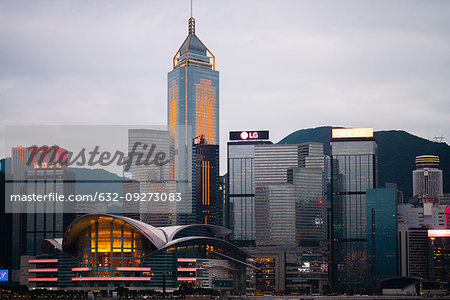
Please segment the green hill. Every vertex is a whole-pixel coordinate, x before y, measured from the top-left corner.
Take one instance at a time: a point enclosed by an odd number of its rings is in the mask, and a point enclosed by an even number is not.
[[[412,196],[412,172],[415,168],[414,160],[417,155],[422,155],[426,154],[437,155],[440,157],[440,168],[444,174],[444,193],[450,193],[450,146],[445,143],[438,143],[427,140],[411,134],[405,131],[391,130],[387,131],[380,131],[373,133],[378,144],[378,171],[379,187],[383,187],[386,182],[395,182],[404,193],[406,200]],[[320,142],[324,144],[324,153],[330,155],[331,126],[299,130],[288,135],[279,142],[281,144],[291,144],[307,142]]]

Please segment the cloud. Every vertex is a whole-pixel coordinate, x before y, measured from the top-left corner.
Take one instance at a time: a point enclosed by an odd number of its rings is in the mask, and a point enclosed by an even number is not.
[[[403,129],[426,138],[442,134],[450,140],[448,121],[450,117],[450,23],[448,19],[450,3],[443,1],[426,2],[420,1],[397,2],[387,1],[368,2],[354,1],[194,1],[194,10],[198,35],[216,56],[220,79],[221,173],[225,172],[225,156],[228,131],[234,129],[269,129],[275,142],[297,129],[323,125],[372,126],[378,129]],[[187,34],[188,1],[165,2],[161,1],[57,1],[2,1],[0,5],[0,117],[2,125],[15,124],[165,124],[167,111],[167,73],[171,68],[173,56]],[[10,155],[6,149],[1,156]],[[0,140],[5,136],[1,129]]]

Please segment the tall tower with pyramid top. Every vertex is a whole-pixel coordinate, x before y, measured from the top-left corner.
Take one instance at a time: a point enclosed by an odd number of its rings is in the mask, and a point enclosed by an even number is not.
[[[168,125],[171,135],[175,140],[175,145],[178,152],[178,160],[175,172],[178,179],[186,182],[184,197],[190,198],[181,202],[178,211],[180,224],[196,223],[196,202],[209,203],[214,203],[216,199],[196,199],[197,195],[211,195],[207,197],[216,198],[215,192],[207,193],[198,190],[196,183],[196,163],[200,163],[196,157],[196,149],[193,143],[193,138],[199,137],[204,145],[217,145],[217,162],[209,164],[209,168],[216,168],[211,170],[211,174],[218,174],[219,114],[219,73],[215,68],[215,57],[196,34],[196,26],[194,17],[190,17],[188,23],[188,34],[181,46],[173,57],[173,68],[168,74]],[[215,189],[214,185],[201,187],[205,190]],[[216,182],[215,178],[211,178],[208,182]]]

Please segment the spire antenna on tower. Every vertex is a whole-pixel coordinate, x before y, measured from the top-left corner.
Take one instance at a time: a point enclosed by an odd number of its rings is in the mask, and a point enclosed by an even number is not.
[[[188,33],[190,34],[194,34],[195,36],[195,19],[193,17],[193,0],[191,0],[190,3],[190,11],[191,15],[189,19],[188,26]]]

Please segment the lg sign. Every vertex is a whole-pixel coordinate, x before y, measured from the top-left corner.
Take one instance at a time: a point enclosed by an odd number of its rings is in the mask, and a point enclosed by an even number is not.
[[[231,131],[230,134],[230,140],[258,140],[269,139],[269,131]]]
[[[244,131],[242,132],[241,132],[240,136],[242,140],[251,139],[258,139],[258,135],[259,136],[257,131],[255,132],[250,132]]]

